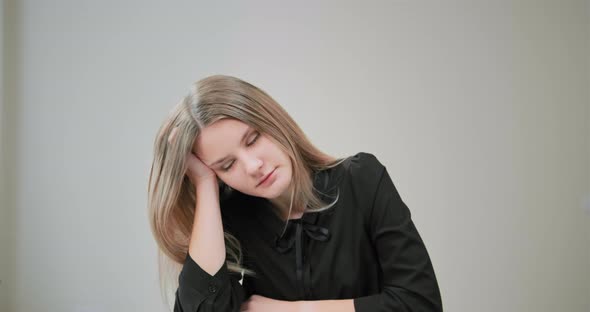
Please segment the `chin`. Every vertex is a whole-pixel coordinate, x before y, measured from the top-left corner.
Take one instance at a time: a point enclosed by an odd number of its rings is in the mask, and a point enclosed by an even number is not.
[[[289,189],[290,184],[285,182],[285,180],[286,179],[282,179],[275,181],[275,182],[270,188],[264,197],[271,199],[276,199],[280,197],[286,193]],[[291,195],[289,194],[285,194],[289,196]]]
[[[280,196],[281,193],[282,195],[282,189],[276,182],[278,182],[279,181],[275,181],[275,182],[270,188],[260,191],[262,192],[261,196],[270,199],[274,199]]]

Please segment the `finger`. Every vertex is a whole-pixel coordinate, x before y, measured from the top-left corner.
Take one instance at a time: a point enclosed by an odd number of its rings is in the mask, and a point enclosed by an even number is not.
[[[178,127],[175,127],[171,132],[168,138],[168,142],[171,144],[173,144],[175,141],[178,134]]]

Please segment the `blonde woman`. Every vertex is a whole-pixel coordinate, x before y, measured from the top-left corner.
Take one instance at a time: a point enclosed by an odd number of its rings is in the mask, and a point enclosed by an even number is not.
[[[322,311],[442,311],[442,301],[434,270],[425,246],[411,219],[410,211],[401,199],[386,169],[373,154],[362,152],[346,157],[336,158],[322,152],[311,143],[297,124],[277,102],[261,89],[237,77],[214,75],[196,82],[162,125],[157,135],[149,181],[148,200],[151,229],[159,248],[160,281],[164,296],[174,311],[245,311],[259,312]]]

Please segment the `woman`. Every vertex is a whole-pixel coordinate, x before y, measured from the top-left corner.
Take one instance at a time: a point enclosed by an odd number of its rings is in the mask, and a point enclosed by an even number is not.
[[[282,107],[261,89],[235,77],[215,75],[196,82],[161,127],[156,138],[149,181],[148,200],[151,228],[159,247],[161,287],[174,297],[174,311],[443,311],[440,292],[429,255],[411,219],[410,211],[401,199],[386,169],[373,154],[361,152],[345,158],[333,158],[316,148]],[[173,281],[171,286],[164,285],[168,275]]]

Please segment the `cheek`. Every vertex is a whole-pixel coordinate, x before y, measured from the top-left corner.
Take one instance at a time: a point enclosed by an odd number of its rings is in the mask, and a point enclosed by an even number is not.
[[[216,174],[220,175],[219,177],[218,175],[218,180],[231,187],[232,188],[236,189],[240,189],[240,187],[239,183],[240,179],[236,175],[231,173],[217,172]]]
[[[266,151],[270,151],[277,152],[281,151],[282,152],[279,147],[277,142],[276,142],[272,139],[269,137],[264,137],[264,139],[262,140],[260,145],[262,149],[263,149]]]

